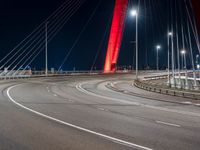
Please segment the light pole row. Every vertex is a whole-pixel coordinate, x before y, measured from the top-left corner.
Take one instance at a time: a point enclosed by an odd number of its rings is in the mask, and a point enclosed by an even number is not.
[[[175,71],[175,65],[174,48],[174,40],[173,31],[168,31],[168,64],[167,62],[168,68],[168,85],[171,87],[178,87],[176,86]],[[136,54],[135,58],[136,64],[135,62],[136,74],[136,80],[138,80],[138,12],[136,9],[132,9],[134,10],[131,10],[130,15],[136,19],[136,23],[135,44],[136,42],[135,46]],[[188,89],[188,77],[187,68],[186,53],[184,40],[183,27],[182,29],[182,34],[183,50],[179,53],[176,55],[182,55],[182,68],[184,65],[185,73],[185,89]],[[161,48],[160,44],[159,46],[158,44],[156,47],[156,66],[158,72],[159,70],[159,51]],[[179,68],[179,84],[181,88],[181,80],[180,65]],[[170,74],[170,48],[171,50],[171,66],[172,74],[171,72]],[[172,76],[172,79],[170,79],[171,74],[173,75]],[[194,69],[193,72],[194,74]]]
[[[171,88],[172,85],[172,87],[176,87],[175,73],[174,60],[174,52],[173,37],[173,32],[168,32],[168,84]],[[183,48],[178,55],[180,55],[181,53],[182,57],[182,67],[185,71],[185,89],[186,89],[190,88],[188,86],[188,77],[187,68],[186,53],[184,39],[184,35],[182,35]],[[170,78],[170,37],[171,39],[171,59],[172,65],[171,63],[172,67],[171,65],[172,71],[172,81]],[[180,69],[179,71],[179,77],[180,75]],[[181,82],[179,83],[180,85],[181,88]],[[179,78],[180,80],[180,77]]]

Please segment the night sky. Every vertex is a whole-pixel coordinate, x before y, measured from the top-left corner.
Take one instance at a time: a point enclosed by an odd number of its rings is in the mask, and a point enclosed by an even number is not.
[[[66,1],[64,0],[20,0],[1,0],[0,5],[0,17],[1,21],[0,26],[0,58],[2,58],[18,44],[52,13]],[[94,68],[102,69],[106,53],[107,43],[114,5],[114,0],[101,0],[101,2],[95,13],[80,38],[77,44],[73,49],[69,57],[64,64],[62,68],[64,70],[71,70],[75,67],[78,70],[90,70],[92,65],[94,64]],[[156,61],[156,52],[155,45],[158,43],[162,45],[162,49],[160,53],[160,66],[165,67],[167,63],[167,38],[166,34],[169,21],[169,0],[141,0],[139,20],[139,52],[140,68],[144,68],[147,64],[151,67],[155,67]],[[63,28],[48,45],[49,68],[53,67],[58,69],[67,53],[70,49],[81,31],[93,12],[99,0],[86,0],[86,1],[77,12],[71,18]],[[134,61],[134,43],[130,41],[134,41],[135,29],[135,20],[127,15],[126,22],[121,49],[118,64],[120,66],[132,66]],[[31,68],[42,69],[44,68],[44,49],[37,58],[30,65]],[[133,0],[130,3],[129,8],[134,7],[137,1]],[[182,3],[180,8],[184,8]]]

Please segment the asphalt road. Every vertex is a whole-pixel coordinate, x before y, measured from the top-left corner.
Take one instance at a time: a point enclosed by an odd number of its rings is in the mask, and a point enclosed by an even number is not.
[[[146,97],[146,98],[135,95],[114,91],[106,86],[112,83],[123,89],[144,92],[131,86],[132,75],[126,75],[104,76],[97,75],[95,76],[73,76],[63,77],[41,78],[28,80],[14,81],[2,81],[0,85],[1,94],[0,97],[0,150],[105,150],[118,150],[141,149],[148,150],[152,149],[159,150],[200,150],[200,107],[192,105],[186,105],[179,103],[168,102]],[[165,96],[164,99],[172,99]],[[187,101],[185,98],[183,101]]]

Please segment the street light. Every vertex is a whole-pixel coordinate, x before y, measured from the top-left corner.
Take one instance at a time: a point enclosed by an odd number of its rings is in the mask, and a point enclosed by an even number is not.
[[[176,87],[175,78],[175,72],[174,68],[175,70],[174,61],[174,49],[173,36],[173,32],[168,32],[168,43],[169,45],[169,40],[170,42],[169,38],[171,38],[171,58],[172,64],[171,62],[172,66],[172,86]],[[169,64],[169,48],[168,50],[168,66]]]
[[[187,51],[183,50],[182,49],[181,54],[185,54],[186,52]]]
[[[200,77],[200,65],[198,64],[197,64],[198,76],[199,79]]]
[[[186,68],[186,59],[185,58],[186,50],[181,50],[182,57],[184,60],[184,64],[183,62],[184,66],[183,64],[184,67],[182,68]]]
[[[181,51],[182,57],[184,58],[184,62],[185,76],[185,89],[186,89],[190,88],[188,86],[188,77],[187,70],[187,66],[186,62],[187,64],[186,57],[186,50],[184,49],[182,50]]]
[[[169,32],[168,35],[171,36],[174,34],[171,32]]]
[[[48,76],[48,23],[50,22],[46,22],[45,27],[45,75]]]
[[[172,32],[168,32],[167,36],[168,38],[167,37],[168,41],[168,85],[171,86],[170,75],[170,37],[172,37],[173,33]]]
[[[159,45],[156,46],[157,54],[157,71],[159,71],[159,57],[158,53],[161,48],[161,46]]]
[[[137,16],[137,11],[135,10],[131,10],[131,14],[130,12],[131,16]]]
[[[199,64],[199,54],[197,54],[196,57],[196,68]]]
[[[136,38],[135,36],[136,40],[136,80],[138,80],[138,14],[137,10],[133,9],[134,10],[131,10],[130,14],[131,16],[136,18],[136,36],[135,34]]]

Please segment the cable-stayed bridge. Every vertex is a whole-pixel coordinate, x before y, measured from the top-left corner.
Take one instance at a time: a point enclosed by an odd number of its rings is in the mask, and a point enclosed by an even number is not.
[[[55,69],[48,66],[48,43],[52,41],[55,36],[64,28],[67,23],[85,2],[84,0],[80,0],[71,1],[69,0],[64,3],[36,28],[22,41],[0,60],[0,68],[1,70],[0,77],[3,78],[28,77],[37,74],[43,75],[44,73],[47,77],[47,73],[55,74],[53,73],[60,74],[67,72],[62,69],[68,59],[74,48],[78,43],[82,35],[93,18],[102,1],[98,2],[91,15],[71,47],[67,52],[59,68]],[[159,57],[158,52],[160,48],[167,49],[167,62],[164,67],[168,70],[168,84],[173,87],[190,88],[193,83],[192,88],[198,88],[199,84],[197,79],[199,66],[199,48],[200,50],[198,29],[196,19],[199,16],[195,16],[194,12],[196,12],[195,2],[189,1],[178,2],[169,2],[167,16],[168,24],[165,30],[168,37],[165,43],[168,43],[165,48],[159,45],[157,51],[157,70],[159,70]],[[120,49],[123,54],[123,50],[121,47],[122,42],[123,32],[125,29],[125,25],[126,19],[130,17],[132,12],[136,12],[132,19],[136,18],[136,22],[140,21],[140,17],[142,14],[139,9],[139,5],[143,2],[139,0],[138,7],[136,4],[135,10],[131,12],[132,2],[127,0],[120,0],[115,2],[115,7],[111,19],[112,23],[107,26],[106,31],[110,29],[107,49],[107,53],[105,56],[105,62],[100,72],[108,73],[117,71],[117,66]],[[134,39],[135,58],[133,60],[135,66],[132,65],[130,69],[135,69],[137,78],[139,66],[141,61],[139,60],[140,50],[138,52],[138,46],[140,49],[140,41],[138,41],[138,31],[137,22],[135,31],[136,35]],[[45,60],[38,63],[44,63],[44,70],[39,73],[39,71],[33,71],[31,67],[33,62],[45,50]],[[89,73],[93,70],[101,48],[99,48],[92,64]],[[192,71],[194,82],[188,81],[188,77],[192,75],[187,73]],[[146,7],[148,5],[144,3]]]
[[[199,37],[198,16],[195,15],[197,2],[186,0],[181,1],[177,0],[156,1],[152,0],[113,0],[113,11],[106,27],[95,56],[89,56],[93,59],[88,70],[67,70],[63,69],[75,48],[79,43],[83,35],[98,11],[102,6],[103,0],[98,0],[88,19],[73,43],[61,60],[58,68],[50,68],[49,61],[50,57],[49,52],[50,44],[59,33],[81,8],[85,8],[87,0],[67,0],[5,56],[0,59],[0,103],[0,150],[69,150],[154,150],[158,149],[167,150],[198,150],[200,146],[200,96],[199,92],[200,86]],[[127,53],[133,58],[131,63],[126,66],[120,66],[120,57],[126,50],[123,43],[130,45],[132,53]],[[106,53],[100,61],[104,63],[99,69],[95,69],[102,51]],[[32,66],[38,63],[43,64],[43,69],[34,70]],[[91,55],[88,51],[80,51],[75,55]],[[127,27],[131,21],[132,32],[128,32]],[[42,55],[43,60],[36,63],[37,57]],[[131,41],[122,41],[131,34]],[[156,9],[161,11],[154,17]],[[145,64],[146,70],[141,67],[141,63]],[[161,8],[167,11],[162,14]],[[154,55],[150,50],[152,46]],[[165,22],[160,21],[164,18]],[[125,62],[129,59],[124,58]]]

